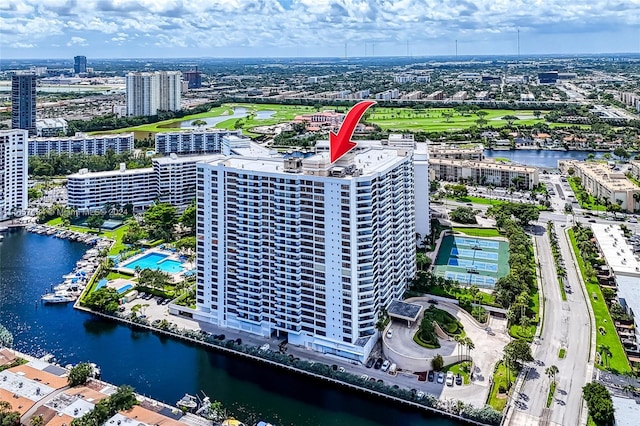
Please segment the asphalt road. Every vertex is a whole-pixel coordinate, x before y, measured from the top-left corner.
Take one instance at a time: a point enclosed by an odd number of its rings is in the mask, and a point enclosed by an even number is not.
[[[535,360],[528,367],[524,383],[519,393],[515,393],[512,402],[516,409],[510,421],[510,425],[530,425],[539,424],[546,418],[552,423],[563,425],[580,425],[582,405],[581,390],[587,376],[591,331],[589,315],[579,279],[569,251],[569,247],[562,228],[556,224],[561,252],[566,262],[568,291],[566,302],[562,299],[549,239],[544,228],[541,224],[536,229],[534,240],[536,245],[541,276],[541,284],[544,301],[544,319],[541,337],[531,349]],[[546,409],[547,397],[552,380],[545,374],[545,369],[555,364],[560,370],[556,377],[557,387],[550,409],[550,414]],[[566,348],[566,356],[563,360],[559,358],[560,348]]]

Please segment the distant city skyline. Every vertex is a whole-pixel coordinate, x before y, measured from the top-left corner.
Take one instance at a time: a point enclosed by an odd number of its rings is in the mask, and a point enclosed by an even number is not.
[[[462,55],[516,55],[520,30],[520,54],[638,53],[640,48],[640,1],[618,1],[542,0],[530,1],[461,0],[457,1],[415,0],[385,1],[311,0],[221,0],[194,7],[181,0],[107,0],[78,2],[74,0],[10,0],[0,5],[0,24],[3,29],[0,41],[1,59],[62,58],[86,55],[90,66],[91,58],[269,57],[418,56],[453,55]]]

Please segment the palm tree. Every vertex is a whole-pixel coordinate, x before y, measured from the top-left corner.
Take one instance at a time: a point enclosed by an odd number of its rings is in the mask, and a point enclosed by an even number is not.
[[[558,367],[554,365],[551,366],[545,369],[545,374],[551,379],[554,384],[556,381],[555,379],[557,374],[559,371]]]
[[[602,359],[603,357],[607,368],[609,367],[609,359],[612,355],[612,354],[608,345],[602,344],[600,345],[599,346],[599,351]]]
[[[470,337],[468,337],[468,336],[464,338],[465,342],[465,345],[467,349],[467,357],[470,358],[470,352],[475,349],[475,346],[473,342]]]
[[[30,426],[43,426],[44,424],[44,420],[42,415],[41,414],[36,416],[31,417],[30,422]]]
[[[462,348],[465,344],[465,338],[464,338],[460,336],[454,336],[454,339],[457,344],[458,356],[458,361],[461,361]]]

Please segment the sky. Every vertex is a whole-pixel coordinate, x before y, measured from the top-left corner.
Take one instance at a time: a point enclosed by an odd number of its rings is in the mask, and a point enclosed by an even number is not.
[[[90,58],[267,57],[422,56],[457,54],[462,55],[516,55],[520,30],[520,54],[640,53],[640,0],[189,0],[1,0],[0,5],[0,59],[30,59],[63,58],[84,55]]]

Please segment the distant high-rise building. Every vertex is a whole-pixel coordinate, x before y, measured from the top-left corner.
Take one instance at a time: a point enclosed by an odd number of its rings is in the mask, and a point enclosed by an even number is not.
[[[0,131],[0,220],[8,219],[12,216],[24,214],[27,208],[28,198],[27,194],[28,164],[27,148],[28,132],[25,130],[6,130]]]
[[[196,69],[196,70],[187,71],[183,73],[183,80],[188,82],[188,89],[196,89],[201,88],[202,83],[201,72]]]
[[[12,76],[12,129],[23,129],[28,131],[30,135],[36,135],[36,75],[32,73],[20,73]]]
[[[128,116],[145,116],[156,115],[159,107],[159,92],[158,75],[155,73],[143,73],[138,72],[134,73],[129,73],[126,78],[126,96],[127,100],[126,107]]]
[[[558,71],[544,71],[546,72],[542,72],[538,73],[538,79],[540,84],[555,84],[558,79]]]
[[[159,99],[158,109],[164,111],[177,111],[181,109],[181,89],[182,75],[180,71],[162,71],[158,73],[159,89],[158,99]]]
[[[326,152],[304,159],[222,157],[213,161],[197,164],[197,271],[196,310],[193,317],[213,324],[265,336],[287,337],[289,344],[365,362],[377,340],[376,324],[380,314],[391,302],[400,298],[416,271],[414,177],[411,150],[400,155],[397,150],[380,148],[361,151],[340,160],[333,167]]]
[[[74,72],[75,74],[86,73],[87,71],[87,61],[86,56],[75,56],[74,59]]]
[[[132,116],[143,116],[156,115],[159,110],[166,111],[176,111],[181,109],[181,73],[177,71],[164,71],[160,72],[141,72],[129,73],[126,79],[127,115]]]

